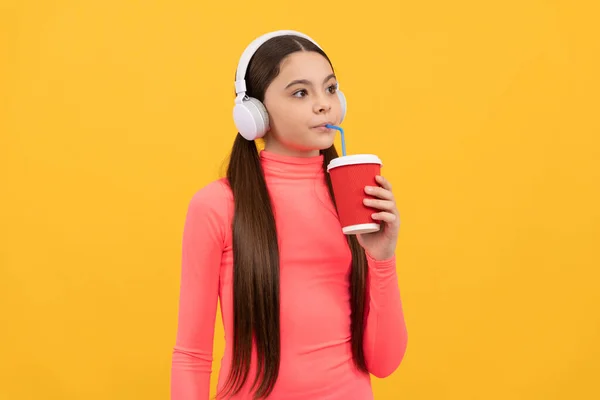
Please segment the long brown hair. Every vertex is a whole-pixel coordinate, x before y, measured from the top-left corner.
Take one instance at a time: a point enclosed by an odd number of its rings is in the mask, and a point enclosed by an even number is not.
[[[253,382],[254,398],[267,397],[272,391],[278,376],[280,362],[279,253],[277,232],[271,201],[265,180],[256,143],[245,139],[238,133],[233,144],[226,176],[234,196],[234,213],[232,225],[233,259],[234,335],[232,367],[226,382],[218,397],[237,394],[248,380],[253,344],[256,348],[257,372]],[[262,101],[267,87],[278,74],[281,61],[290,54],[297,51],[313,51],[319,53],[331,63],[327,55],[310,41],[294,36],[279,36],[271,39],[261,46],[251,60],[246,77],[248,95]],[[354,363],[360,371],[367,372],[363,349],[364,326],[366,309],[367,267],[365,255],[355,236],[347,236],[352,256],[352,265],[350,277],[351,313],[351,343]],[[338,156],[335,146],[321,151],[324,158],[324,170],[329,162]],[[325,173],[331,199],[335,205],[330,177]]]

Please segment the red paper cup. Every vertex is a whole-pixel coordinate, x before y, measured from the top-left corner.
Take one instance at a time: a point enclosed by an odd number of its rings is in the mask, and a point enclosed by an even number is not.
[[[374,220],[371,216],[375,210],[364,205],[363,198],[375,198],[366,194],[364,190],[365,186],[379,186],[374,177],[380,174],[382,162],[376,155],[368,154],[358,154],[356,155],[343,156],[333,159],[328,165],[327,170],[331,178],[334,194],[343,233],[348,235],[375,232],[380,230],[380,223]]]

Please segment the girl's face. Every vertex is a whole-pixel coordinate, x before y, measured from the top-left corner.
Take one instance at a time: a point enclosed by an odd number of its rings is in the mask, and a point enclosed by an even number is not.
[[[299,51],[289,55],[281,63],[279,73],[266,90],[263,102],[268,112],[270,121],[270,128],[265,137],[265,150],[285,155],[296,156],[314,156],[319,154],[319,150],[329,148],[334,141],[337,130],[325,128],[325,124],[338,124],[342,114],[340,102],[336,92],[337,82],[329,62],[320,54],[310,51]]]

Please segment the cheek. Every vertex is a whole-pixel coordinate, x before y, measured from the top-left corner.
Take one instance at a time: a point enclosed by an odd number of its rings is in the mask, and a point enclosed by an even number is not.
[[[270,117],[275,125],[281,127],[296,129],[306,125],[306,112],[296,105],[292,104],[280,104],[277,106],[272,108],[272,109],[269,113]]]
[[[341,116],[342,112],[341,102],[340,101],[336,94],[335,97],[334,101],[332,101],[332,110],[337,117]]]

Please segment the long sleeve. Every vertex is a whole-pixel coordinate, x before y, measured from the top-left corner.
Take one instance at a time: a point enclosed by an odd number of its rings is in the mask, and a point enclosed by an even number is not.
[[[212,367],[214,328],[219,286],[219,275],[225,235],[226,202],[223,195],[223,187],[217,183],[212,183],[196,193],[189,204],[183,232],[181,274],[177,334],[172,356],[171,381],[171,400],[208,400],[210,392],[210,378]]]
[[[367,254],[369,273],[368,290],[369,296],[366,327],[364,342],[364,349],[367,366],[370,372],[377,377],[383,378],[394,372],[400,364],[404,356],[407,345],[407,332],[396,271],[396,259],[395,254],[391,259],[379,261],[372,258]]]

